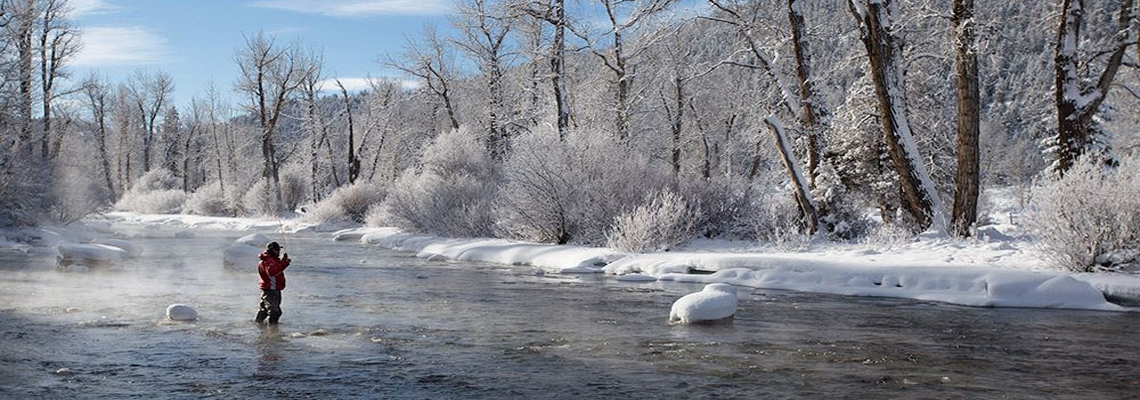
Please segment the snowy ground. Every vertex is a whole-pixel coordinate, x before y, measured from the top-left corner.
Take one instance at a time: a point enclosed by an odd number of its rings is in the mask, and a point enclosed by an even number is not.
[[[1140,276],[1125,274],[1072,274],[1051,269],[1035,255],[1034,246],[1018,229],[1013,196],[1008,192],[991,194],[988,222],[980,228],[978,237],[964,240],[931,236],[889,244],[806,244],[793,249],[759,245],[751,242],[699,240],[670,253],[632,254],[605,248],[543,244],[484,238],[466,239],[407,233],[394,228],[351,228],[330,232],[343,226],[321,226],[288,220],[110,213],[83,221],[83,227],[66,229],[36,228],[5,232],[0,244],[32,252],[57,252],[61,244],[91,242],[91,232],[105,231],[113,224],[163,232],[157,234],[190,235],[199,230],[228,230],[258,232],[329,232],[334,240],[359,242],[412,253],[421,258],[492,262],[534,266],[536,274],[604,273],[625,281],[667,280],[710,283],[727,283],[740,286],[849,295],[911,298],[974,306],[1061,308],[1104,310],[1126,310],[1117,304],[1140,305]]]

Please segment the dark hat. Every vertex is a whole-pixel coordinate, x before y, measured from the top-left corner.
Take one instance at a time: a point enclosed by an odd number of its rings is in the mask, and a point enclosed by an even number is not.
[[[267,249],[279,249],[283,247],[276,242],[271,242],[267,245]]]

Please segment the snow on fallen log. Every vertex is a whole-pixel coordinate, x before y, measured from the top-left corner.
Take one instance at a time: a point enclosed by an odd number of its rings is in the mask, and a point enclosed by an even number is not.
[[[69,265],[76,264],[105,267],[129,257],[127,251],[117,247],[99,244],[60,244],[57,248],[58,253],[57,262],[60,267],[65,267]]]
[[[372,244],[399,251],[414,252],[420,258],[439,256],[458,261],[479,261],[518,265],[529,265],[560,273],[594,273],[601,272],[603,266],[628,254],[605,248],[595,248],[565,245],[556,245],[522,242],[499,239],[453,239],[429,235],[404,233],[394,229],[379,229],[361,236],[362,243]]]
[[[656,276],[663,281],[722,283],[748,287],[860,296],[893,297],[936,301],[970,306],[1055,308],[1121,311],[1126,309],[1107,301],[1103,293],[1092,285],[1065,274],[968,267],[892,265],[881,263],[805,259],[759,254],[690,253],[686,254],[634,256],[620,260],[606,267],[606,272],[613,274],[640,273]],[[710,275],[691,274],[692,270],[717,271]]]
[[[727,321],[735,316],[738,301],[735,288],[730,285],[721,283],[715,283],[705,286],[702,291],[686,295],[675,301],[671,308],[669,319],[670,323],[690,324],[695,323],[709,323]]]

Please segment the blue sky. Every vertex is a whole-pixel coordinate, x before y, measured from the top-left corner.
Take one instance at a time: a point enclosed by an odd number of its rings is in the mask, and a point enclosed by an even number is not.
[[[166,71],[176,80],[175,99],[179,104],[187,104],[193,96],[204,93],[206,85],[212,81],[221,93],[233,100],[232,85],[237,75],[237,68],[233,61],[234,50],[244,42],[243,36],[263,30],[284,40],[301,39],[307,44],[323,49],[326,75],[330,77],[356,78],[398,75],[381,67],[377,60],[381,54],[399,52],[407,36],[419,33],[424,23],[433,23],[441,29],[449,29],[450,0],[70,0],[76,9],[74,22],[83,32],[84,48],[73,64],[74,75],[78,79],[95,70],[117,82],[141,69]]]

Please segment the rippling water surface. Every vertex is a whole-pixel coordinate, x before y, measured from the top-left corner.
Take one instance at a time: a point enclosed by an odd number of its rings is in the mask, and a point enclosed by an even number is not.
[[[242,397],[447,399],[562,398],[1070,398],[1108,399],[1140,397],[1140,316],[1135,313],[970,308],[926,302],[741,289],[741,305],[733,325],[672,326],[665,323],[672,300],[701,286],[681,283],[625,283],[599,276],[533,276],[531,268],[464,262],[430,262],[373,247],[305,235],[282,238],[295,262],[289,270],[281,326],[265,329],[251,322],[257,307],[255,260],[246,274],[221,270],[221,250],[239,235],[232,233],[201,233],[194,239],[174,239],[160,230],[140,230],[152,238],[135,238],[146,253],[109,271],[60,273],[52,258],[0,252],[0,398],[238,398]],[[165,306],[184,302],[198,308],[200,320],[193,323],[164,323]]]

